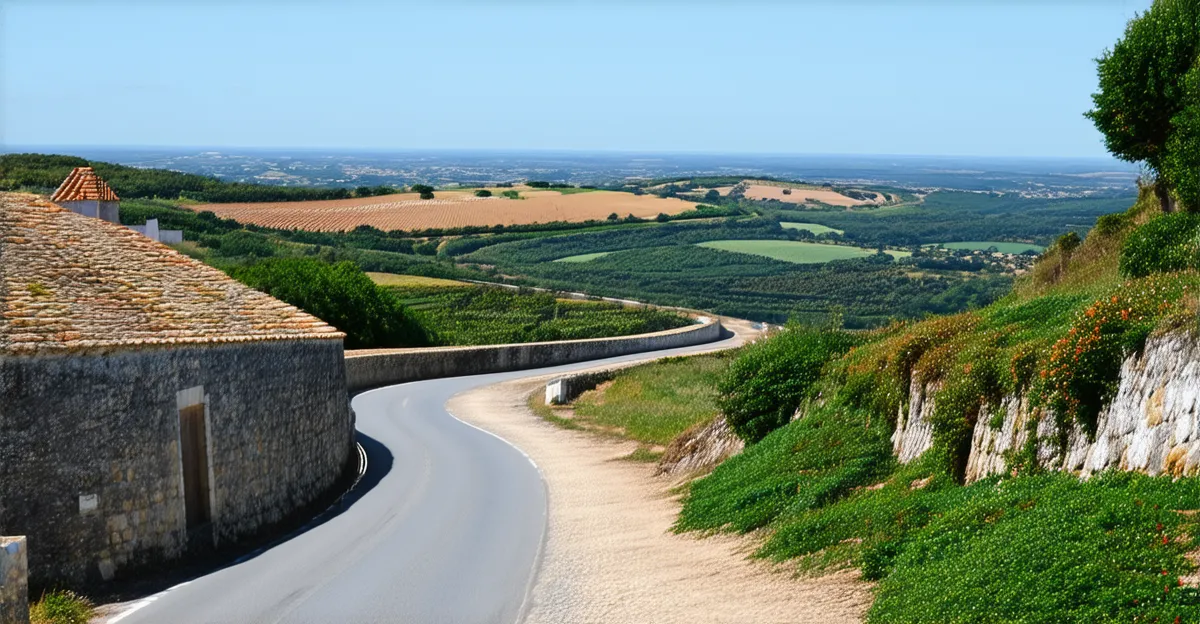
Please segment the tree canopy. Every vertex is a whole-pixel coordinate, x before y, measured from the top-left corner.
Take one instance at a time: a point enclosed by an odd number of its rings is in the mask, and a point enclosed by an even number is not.
[[[399,301],[390,293],[374,284],[360,268],[351,262],[328,264],[305,258],[277,258],[262,261],[250,266],[230,268],[230,273],[235,279],[297,307],[323,320],[346,334],[345,344],[348,349],[423,346],[428,342],[423,330],[409,318]]]
[[[1093,96],[1094,108],[1086,114],[1104,135],[1107,148],[1117,157],[1132,162],[1143,162],[1156,177],[1160,199],[1167,210],[1171,210],[1170,193],[1180,181],[1176,179],[1184,174],[1179,159],[1195,156],[1173,155],[1173,149],[1184,149],[1189,140],[1175,136],[1195,124],[1188,123],[1189,108],[1188,101],[1188,76],[1195,66],[1200,52],[1200,4],[1192,0],[1156,0],[1149,10],[1130,21],[1123,38],[1097,60],[1100,90]]]

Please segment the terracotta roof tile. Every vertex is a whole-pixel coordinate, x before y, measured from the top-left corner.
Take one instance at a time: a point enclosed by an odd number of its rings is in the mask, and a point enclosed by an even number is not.
[[[342,339],[343,333],[292,306],[240,284],[215,268],[209,267],[125,227],[67,211],[32,194],[0,193],[0,354],[33,354],[133,346],[234,342],[276,339]]]
[[[120,201],[115,193],[94,171],[92,167],[76,167],[55,192],[51,199],[56,202],[94,200],[105,201]]]

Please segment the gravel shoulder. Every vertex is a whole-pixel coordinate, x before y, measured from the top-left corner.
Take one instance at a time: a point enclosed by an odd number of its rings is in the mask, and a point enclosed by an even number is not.
[[[703,538],[669,532],[680,505],[668,479],[652,477],[653,466],[621,459],[638,445],[555,427],[530,412],[525,399],[547,381],[547,377],[506,382],[469,391],[452,398],[446,408],[458,418],[500,436],[528,454],[541,471],[549,493],[548,526],[540,568],[525,609],[530,624],[613,623],[806,623],[861,622],[872,598],[869,584],[858,580],[857,572],[841,572],[817,578],[795,577],[784,568],[747,558],[756,543],[747,537],[720,535]]]

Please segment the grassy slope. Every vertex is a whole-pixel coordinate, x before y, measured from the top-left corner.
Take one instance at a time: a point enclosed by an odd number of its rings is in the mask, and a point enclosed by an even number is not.
[[[961,454],[981,405],[1010,392],[1024,391],[1065,417],[1087,423],[1114,379],[1113,365],[1148,332],[1180,314],[1193,316],[1200,276],[1185,272],[1124,281],[1117,270],[1120,244],[1130,230],[1154,215],[1145,199],[1130,211],[1126,226],[1094,234],[1070,255],[1053,248],[1009,297],[985,309],[876,331],[857,349],[828,365],[820,393],[802,418],[774,432],[691,487],[678,523],[679,530],[767,530],[758,556],[795,561],[802,569],[859,566],[867,578],[879,580],[878,598],[868,617],[872,622],[1155,622],[1200,621],[1200,594],[1180,582],[1195,567],[1183,556],[1197,545],[1196,515],[1177,512],[1200,509],[1200,479],[1114,474],[1081,482],[1070,474],[1038,472],[1026,448],[1013,455],[1009,464],[1021,469],[1019,476],[959,485]],[[892,458],[890,438],[895,413],[907,399],[907,381],[913,376],[943,384],[935,396],[935,447],[918,462],[902,467]]]

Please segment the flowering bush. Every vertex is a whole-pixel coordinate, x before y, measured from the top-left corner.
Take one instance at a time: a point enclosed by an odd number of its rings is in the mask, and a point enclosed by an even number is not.
[[[1156,275],[1126,282],[1118,287],[1110,294],[1097,300],[1078,314],[1067,335],[1055,342],[1040,375],[1038,394],[1055,412],[1063,425],[1071,419],[1082,425],[1090,435],[1094,430],[1098,414],[1117,391],[1122,360],[1141,348],[1146,338],[1162,318],[1169,314],[1189,292],[1195,293],[1200,280],[1200,274],[1190,272],[1176,275]]]

